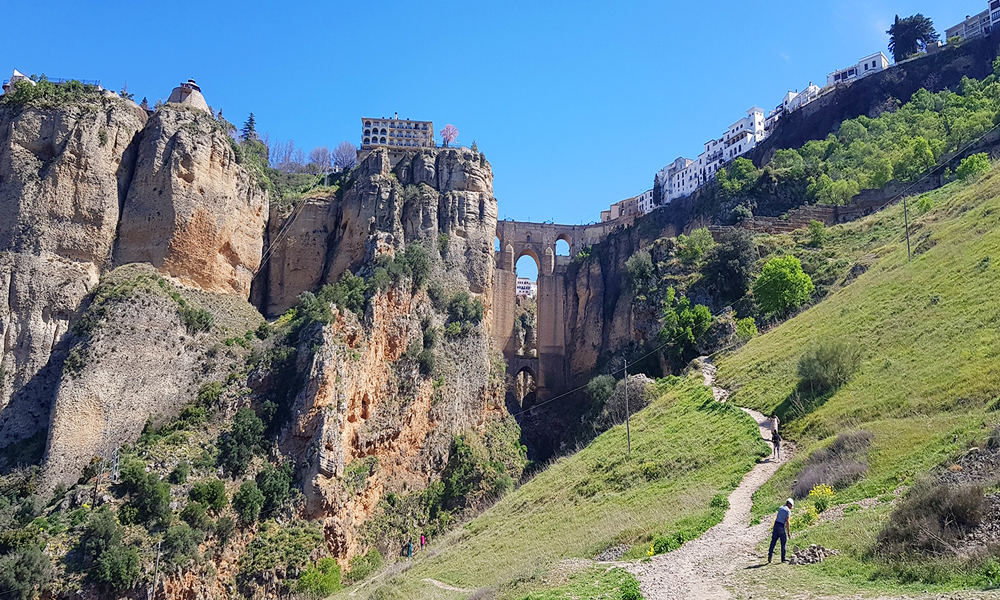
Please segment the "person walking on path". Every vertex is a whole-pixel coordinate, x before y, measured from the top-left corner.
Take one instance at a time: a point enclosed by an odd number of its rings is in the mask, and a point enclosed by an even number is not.
[[[789,523],[791,510],[794,505],[793,498],[788,498],[784,506],[779,509],[773,526],[772,535],[768,556],[768,564],[772,561],[774,550],[777,542],[780,538],[781,546],[781,562],[786,562],[786,546],[787,540],[790,534],[790,527]]]
[[[771,439],[773,447],[773,456],[780,461],[780,447],[781,437],[779,431],[779,419],[773,412],[768,421],[771,433]]]
[[[425,548],[426,543],[426,539],[424,534],[421,534],[420,539],[420,546],[422,552]]]
[[[407,554],[408,560],[412,560],[412,555],[413,547],[412,540],[408,540],[407,547]]]

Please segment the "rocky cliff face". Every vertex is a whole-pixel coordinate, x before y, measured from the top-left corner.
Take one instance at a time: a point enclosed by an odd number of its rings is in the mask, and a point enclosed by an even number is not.
[[[212,116],[201,110],[171,104],[157,111],[144,129],[138,147],[135,171],[123,208],[115,254],[115,264],[145,262],[186,284],[205,290],[249,296],[250,283],[260,264],[263,246],[263,231],[268,212],[268,196],[238,162],[229,136]]]
[[[129,185],[136,155],[134,139],[145,123],[145,114],[134,103],[96,94],[88,100],[64,108],[0,105],[0,299],[0,427],[0,447],[30,437],[45,428],[59,369],[44,369],[54,352],[58,363],[60,342],[80,304],[109,263],[122,200]]]
[[[165,274],[198,288],[248,296],[251,276],[260,262],[268,198],[243,167],[237,164],[227,135],[208,113],[168,104],[149,120],[138,105],[109,93],[90,90],[70,99],[51,98],[20,104],[7,99],[0,104],[0,300],[0,449],[48,429],[52,408],[60,389],[62,363],[73,341],[65,336],[73,320],[79,318],[88,294],[114,263],[149,262]]]
[[[496,228],[497,204],[492,195],[492,169],[485,159],[467,149],[437,149],[420,151],[405,157],[393,168],[386,150],[376,150],[359,165],[348,188],[336,195],[309,198],[289,212],[275,208],[268,223],[268,236],[274,248],[269,261],[266,280],[256,282],[267,287],[258,293],[265,314],[276,316],[289,308],[300,293],[337,280],[347,270],[355,271],[372,257],[370,250],[377,242],[400,248],[412,241],[426,241],[433,248],[443,249],[442,257],[464,281],[469,290],[489,300],[493,264],[493,240]]]

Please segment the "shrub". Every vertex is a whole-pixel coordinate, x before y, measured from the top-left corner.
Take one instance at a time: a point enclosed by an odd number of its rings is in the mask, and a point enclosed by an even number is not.
[[[171,472],[169,478],[170,482],[174,484],[184,484],[186,482],[191,470],[191,465],[186,461],[181,461]]]
[[[812,501],[818,512],[822,513],[828,508],[829,504],[835,496],[833,488],[829,485],[825,484],[818,484],[810,491],[808,497]]]
[[[627,395],[629,412],[633,414],[645,407],[652,399],[653,380],[644,375],[630,375],[627,380],[618,381],[613,392],[608,398],[604,405],[600,415],[595,422],[595,428],[599,431],[605,430],[615,425],[625,422],[626,413],[625,400],[627,387]]]
[[[886,557],[899,557],[909,555],[933,555],[956,552],[955,547],[957,541],[980,524],[983,510],[983,489],[980,485],[970,484],[950,485],[946,483],[922,480],[914,485],[900,505],[890,516],[888,522],[880,533],[876,545],[877,552]]]
[[[179,565],[198,558],[198,547],[204,538],[204,534],[200,531],[192,529],[188,524],[184,523],[169,528],[164,537],[162,548],[166,559],[172,564]]]
[[[214,318],[212,314],[203,308],[193,307],[187,304],[179,306],[178,311],[181,317],[183,323],[189,332],[193,334],[210,330],[214,323]]]
[[[216,406],[223,390],[223,383],[219,381],[210,381],[201,386],[197,394],[197,403],[206,407]]]
[[[122,533],[113,513],[107,506],[103,506],[92,513],[85,527],[78,546],[78,551],[85,560],[94,561],[106,550],[112,546],[121,543]]]
[[[373,547],[365,554],[354,556],[349,562],[350,569],[348,573],[349,579],[353,582],[359,582],[365,580],[372,574],[382,568],[383,564],[383,558],[377,549]]]
[[[21,600],[31,600],[37,597],[38,591],[52,579],[52,572],[51,561],[38,546],[33,544],[0,557],[0,596],[6,600],[10,599]]]
[[[811,220],[808,227],[809,233],[809,245],[815,247],[822,247],[826,239],[827,235],[825,226],[822,222],[815,220]]]
[[[261,512],[266,516],[271,515],[282,508],[288,500],[292,476],[291,468],[286,464],[276,468],[269,463],[256,475],[256,481],[258,488],[263,495],[264,501]]]
[[[264,424],[252,409],[244,407],[239,409],[233,421],[232,429],[220,439],[219,448],[218,464],[234,477],[240,477],[245,474],[253,457],[261,454],[265,451]]]
[[[747,317],[736,321],[736,336],[742,341],[747,341],[760,334],[753,317]]]
[[[683,263],[694,263],[702,259],[710,249],[714,246],[715,242],[707,228],[703,227],[692,231],[689,237],[682,234],[677,238],[677,250],[676,255]]]
[[[418,288],[423,285],[429,275],[431,266],[430,259],[427,250],[422,245],[414,243],[407,246],[403,258],[410,268],[413,285]]]
[[[753,281],[753,273],[759,254],[753,240],[753,235],[744,230],[729,230],[720,235],[719,241],[711,250],[702,271],[708,284],[717,290],[722,299],[735,300],[746,294]]]
[[[247,481],[242,484],[240,488],[233,498],[233,507],[243,524],[252,524],[258,519],[265,501],[264,496],[259,489],[255,481]]]
[[[803,529],[816,522],[819,517],[819,512],[815,506],[807,506],[804,510],[797,515],[791,517],[789,524],[790,529],[794,531]]]
[[[117,591],[121,591],[133,587],[140,574],[140,563],[138,553],[136,549],[117,543],[103,552],[97,562],[93,575],[95,580]]]
[[[220,548],[224,548],[231,538],[235,528],[234,520],[228,516],[224,516],[219,518],[215,524],[214,533]]]
[[[297,593],[320,597],[326,597],[341,589],[341,568],[332,557],[323,557],[313,566],[306,568],[300,575],[295,587]]]
[[[798,364],[799,390],[815,395],[820,395],[834,391],[849,381],[861,364],[861,351],[858,345],[842,339],[824,339],[812,346],[800,359]]]
[[[839,489],[849,485],[864,475],[868,468],[867,464],[863,461],[863,455],[867,452],[872,436],[869,432],[860,431],[840,434],[829,446],[814,451],[798,475],[792,489],[793,497],[800,499],[811,495],[815,489],[824,485]]]
[[[420,372],[424,375],[430,375],[434,369],[436,361],[435,356],[432,350],[428,348],[421,351],[417,356],[417,360],[420,368]]]
[[[224,483],[219,479],[215,478],[210,480],[198,482],[192,488],[189,493],[189,497],[191,500],[216,511],[222,510],[227,504],[228,500],[225,489]]]
[[[454,295],[449,303],[448,309],[449,319],[453,322],[469,322],[477,324],[482,320],[484,313],[484,306],[479,298],[472,299],[468,292],[462,291]]]
[[[208,517],[204,506],[198,502],[192,501],[187,504],[180,514],[181,520],[185,522],[193,528],[203,531],[211,528],[211,521]]]
[[[710,327],[712,322],[712,316],[710,310],[704,305],[692,305],[690,299],[683,295],[678,298],[674,288],[670,287],[663,302],[664,307],[660,319],[662,327],[659,333],[659,341],[661,345],[667,345],[665,352],[668,356],[684,361],[688,361],[697,355],[696,347]]]
[[[160,481],[156,473],[145,473],[143,464],[139,461],[128,461],[121,471],[121,476],[123,484],[130,496],[130,504],[136,509],[138,519],[148,524],[164,525],[169,523],[171,517],[170,502],[170,485],[166,482]]]
[[[783,314],[801,305],[807,300],[814,289],[813,281],[802,269],[800,260],[795,255],[771,258],[765,265],[762,273],[754,284],[753,289],[754,296],[764,312],[771,314]]]
[[[988,154],[984,153],[977,153],[962,160],[958,168],[955,173],[958,178],[964,180],[976,179],[989,172],[992,166]]]
[[[644,250],[639,250],[632,255],[625,263],[624,277],[626,289],[637,295],[649,289],[651,281],[655,272],[650,253]]]
[[[603,407],[614,391],[616,385],[616,381],[614,377],[610,375],[600,375],[591,379],[588,383],[585,391],[593,406],[598,407]]]

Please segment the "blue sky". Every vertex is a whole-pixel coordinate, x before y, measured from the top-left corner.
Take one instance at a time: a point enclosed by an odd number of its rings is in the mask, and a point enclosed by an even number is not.
[[[650,188],[655,171],[679,155],[696,157],[704,141],[717,136],[751,106],[774,107],[788,89],[802,89],[811,81],[823,84],[827,73],[887,46],[886,30],[896,13],[905,16],[919,11],[933,19],[939,32],[987,6],[985,0],[734,1],[698,2],[389,2],[122,2],[6,0],[4,13],[11,17],[1,36],[0,66],[6,79],[11,68],[63,78],[97,79],[116,91],[126,82],[137,98],[165,99],[173,86],[191,76],[199,82],[209,103],[238,125],[253,111],[260,131],[307,148],[360,140],[360,117],[392,115],[434,121],[436,131],[450,122],[460,130],[459,143],[476,141],[493,166],[501,217],[574,223],[595,221],[606,205]]]

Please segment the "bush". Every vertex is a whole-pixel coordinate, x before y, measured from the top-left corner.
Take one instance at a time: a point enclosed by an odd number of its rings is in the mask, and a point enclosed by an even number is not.
[[[429,375],[433,372],[436,362],[435,356],[432,350],[428,348],[421,351],[417,356],[417,360],[420,368],[420,372],[424,375]]]
[[[618,381],[613,392],[608,398],[604,405],[600,415],[595,422],[596,431],[602,431],[625,422],[626,414],[625,400],[627,387],[628,408],[630,413],[634,414],[649,404],[652,399],[653,380],[644,375],[630,375],[627,380]]]
[[[696,347],[711,326],[713,316],[707,306],[701,305],[692,305],[691,301],[685,296],[678,297],[673,287],[669,287],[663,303],[664,307],[660,318],[661,328],[659,335],[659,344],[668,346],[664,351],[668,356],[685,362],[690,360],[697,355]]]
[[[753,289],[754,296],[762,310],[769,314],[783,314],[807,301],[814,288],[812,280],[802,269],[801,262],[796,256],[789,256],[771,258],[765,265],[762,273],[754,284]]]
[[[828,340],[824,339],[811,347],[800,359],[798,364],[799,390],[814,395],[820,395],[832,392],[848,382],[861,364],[861,351],[859,345],[840,339]]]
[[[141,567],[138,553],[136,549],[117,543],[102,553],[92,574],[95,580],[117,591],[122,591],[133,587],[139,576]]]
[[[423,285],[429,275],[431,266],[430,259],[427,250],[422,245],[414,243],[407,246],[403,258],[410,268],[413,285],[418,288]]]
[[[980,524],[983,511],[983,489],[980,485],[970,484],[950,485],[946,483],[921,480],[914,485],[898,508],[891,514],[887,523],[879,535],[876,545],[877,553],[887,557],[900,557],[910,555],[936,555],[957,552],[955,548],[957,541]]]
[[[255,481],[247,481],[242,484],[240,488],[233,498],[233,507],[243,524],[251,524],[257,521],[259,517],[265,501],[264,496],[259,489]]]
[[[180,514],[181,520],[185,522],[193,528],[203,531],[210,529],[212,524],[207,515],[205,507],[198,502],[192,501],[187,504]]]
[[[85,527],[78,546],[78,551],[85,561],[95,561],[105,551],[114,545],[121,543],[122,533],[114,514],[107,506],[103,506],[92,513]]]
[[[625,268],[624,275],[626,288],[635,295],[641,294],[648,290],[655,272],[650,253],[644,250],[641,250],[634,253],[625,263]]]
[[[52,578],[52,572],[51,561],[38,546],[32,544],[9,554],[0,557],[0,596],[6,600],[10,599],[21,600],[32,600],[37,597],[38,593]]]
[[[348,573],[349,579],[353,582],[359,582],[364,580],[383,567],[383,558],[377,549],[373,547],[366,554],[354,556],[349,562],[350,569]]]
[[[989,172],[992,166],[988,154],[984,153],[978,153],[963,159],[955,173],[958,178],[964,181],[978,178]]]
[[[256,475],[256,483],[263,496],[262,514],[269,516],[281,509],[288,500],[292,477],[291,468],[286,464],[276,468],[269,463]]]
[[[603,407],[614,391],[617,382],[613,376],[609,375],[600,375],[591,379],[586,386],[586,393],[593,406],[598,407]]]
[[[306,568],[300,575],[295,587],[297,593],[318,597],[327,597],[341,589],[341,568],[332,557],[325,557],[317,561],[314,566]]]
[[[218,464],[230,474],[235,477],[242,477],[246,472],[250,463],[254,456],[262,454],[266,450],[264,434],[265,428],[263,422],[252,409],[244,407],[239,409],[233,421],[232,429],[220,439],[219,446]]]
[[[753,273],[759,254],[753,240],[753,235],[744,230],[729,230],[720,235],[719,241],[709,252],[703,271],[706,282],[717,291],[723,300],[736,300],[745,295],[753,281]]]
[[[130,495],[130,505],[136,509],[138,519],[144,523],[164,526],[169,523],[171,517],[170,502],[170,484],[160,481],[156,473],[145,473],[143,464],[139,461],[128,461],[121,471],[122,484]]]
[[[215,524],[214,533],[220,548],[224,548],[234,533],[235,527],[234,520],[228,516],[224,516],[219,518]]]
[[[866,431],[839,434],[833,443],[812,453],[798,475],[792,489],[793,498],[801,499],[811,495],[815,489],[824,485],[839,489],[849,485],[864,475],[868,468],[862,457],[867,452],[872,436]]]
[[[204,539],[204,533],[191,528],[187,523],[169,527],[165,535],[162,548],[166,559],[174,565],[180,565],[198,557],[198,546]]]
[[[482,320],[484,313],[484,306],[479,298],[472,299],[468,292],[463,291],[454,295],[449,303],[448,309],[449,319],[453,322],[469,322],[477,324]]]
[[[207,407],[211,407],[217,404],[223,390],[223,383],[218,381],[212,381],[204,384],[200,387],[197,396],[197,402],[202,406]]]
[[[827,235],[825,226],[822,222],[815,220],[811,220],[808,227],[809,233],[809,245],[815,247],[822,247],[826,239]]]
[[[676,255],[683,263],[695,263],[703,258],[712,247],[714,246],[715,242],[707,228],[703,227],[692,231],[690,236],[681,235],[677,237],[677,250]]]
[[[736,336],[742,341],[747,341],[760,334],[753,317],[747,317],[736,321]]]
[[[215,478],[210,480],[198,482],[192,488],[189,493],[189,497],[192,501],[216,511],[222,510],[227,504],[228,500],[225,489],[224,483],[219,479]]]
[[[210,330],[214,323],[214,318],[212,314],[206,310],[202,308],[193,307],[188,304],[183,304],[178,307],[178,312],[184,325],[191,334]]]
[[[171,472],[169,479],[172,484],[184,484],[186,482],[191,470],[191,465],[186,461],[181,461]]]

